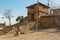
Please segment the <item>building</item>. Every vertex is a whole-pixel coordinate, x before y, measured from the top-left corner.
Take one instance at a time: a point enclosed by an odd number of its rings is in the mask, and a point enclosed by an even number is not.
[[[60,15],[60,8],[56,8],[58,9],[53,9],[53,15]]]
[[[38,2],[38,3],[31,5],[27,7],[28,12],[27,13],[28,17],[27,15],[29,21],[33,21],[36,20],[42,16],[48,16],[49,15],[48,12],[49,7],[48,6]]]
[[[31,5],[27,7],[28,12],[27,13],[28,17],[27,15],[28,21],[36,22],[34,23],[36,23],[34,27],[33,28],[36,26],[37,23],[37,27],[40,28],[51,28],[56,27],[58,20],[58,12],[60,12],[60,9],[59,11],[53,10],[53,14],[51,16],[48,11],[48,10],[50,7],[46,5],[39,2],[38,3]],[[31,22],[31,24],[32,24],[32,23]],[[41,24],[42,24],[42,25],[41,26]]]
[[[53,15],[58,15],[58,19],[57,17],[58,21],[58,25],[60,26],[60,8],[56,8],[58,9],[53,9]]]
[[[56,27],[58,21],[57,17],[58,19],[58,15],[55,15],[58,13],[53,13],[53,15],[50,15],[48,11],[48,10],[50,7],[46,5],[39,2],[37,3],[36,3],[32,5],[26,7],[27,9],[27,16],[25,20],[24,19],[22,23],[21,21],[18,25],[15,25],[15,27],[19,26],[20,28],[24,28],[23,27],[26,28],[31,29],[29,30],[33,29],[36,29],[36,27],[40,29],[43,28],[51,28]],[[21,24],[22,24],[22,25],[21,26]],[[24,29],[24,30],[25,30],[26,29]]]

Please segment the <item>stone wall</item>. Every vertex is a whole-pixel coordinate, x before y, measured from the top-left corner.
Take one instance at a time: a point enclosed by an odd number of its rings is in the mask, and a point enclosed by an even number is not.
[[[38,28],[52,28],[57,27],[58,20],[58,16],[43,16],[39,19],[39,23]]]
[[[53,15],[60,15],[60,9],[53,9]]]

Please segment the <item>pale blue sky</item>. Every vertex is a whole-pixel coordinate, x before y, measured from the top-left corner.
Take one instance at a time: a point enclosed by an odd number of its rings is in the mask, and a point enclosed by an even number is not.
[[[24,15],[22,16],[27,16],[27,11],[26,7],[30,5],[34,4],[38,1],[36,0],[0,0],[0,23],[3,22],[1,23],[6,22],[8,25],[8,20],[7,19],[3,19],[1,18],[3,15],[4,10],[9,9],[12,11],[12,15],[14,16],[12,19],[12,24],[15,24],[17,22],[15,20],[17,16]],[[60,4],[60,0],[52,0],[52,2],[56,2],[52,4],[56,5],[59,5]],[[47,5],[47,0],[39,0],[39,2],[40,2]]]

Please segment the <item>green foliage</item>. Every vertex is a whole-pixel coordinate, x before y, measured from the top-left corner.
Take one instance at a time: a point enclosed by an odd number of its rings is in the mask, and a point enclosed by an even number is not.
[[[24,20],[26,18],[23,16],[18,16],[16,19],[17,22]]]

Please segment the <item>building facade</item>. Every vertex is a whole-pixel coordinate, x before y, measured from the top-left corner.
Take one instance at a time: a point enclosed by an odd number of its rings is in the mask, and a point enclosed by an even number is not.
[[[48,12],[49,7],[41,3],[38,3],[31,5],[27,7],[28,12],[27,13],[28,17],[27,15],[29,21],[33,21],[36,20],[42,16],[48,16],[49,15]]]
[[[60,15],[60,9],[59,8],[57,9],[53,9],[53,15]]]

